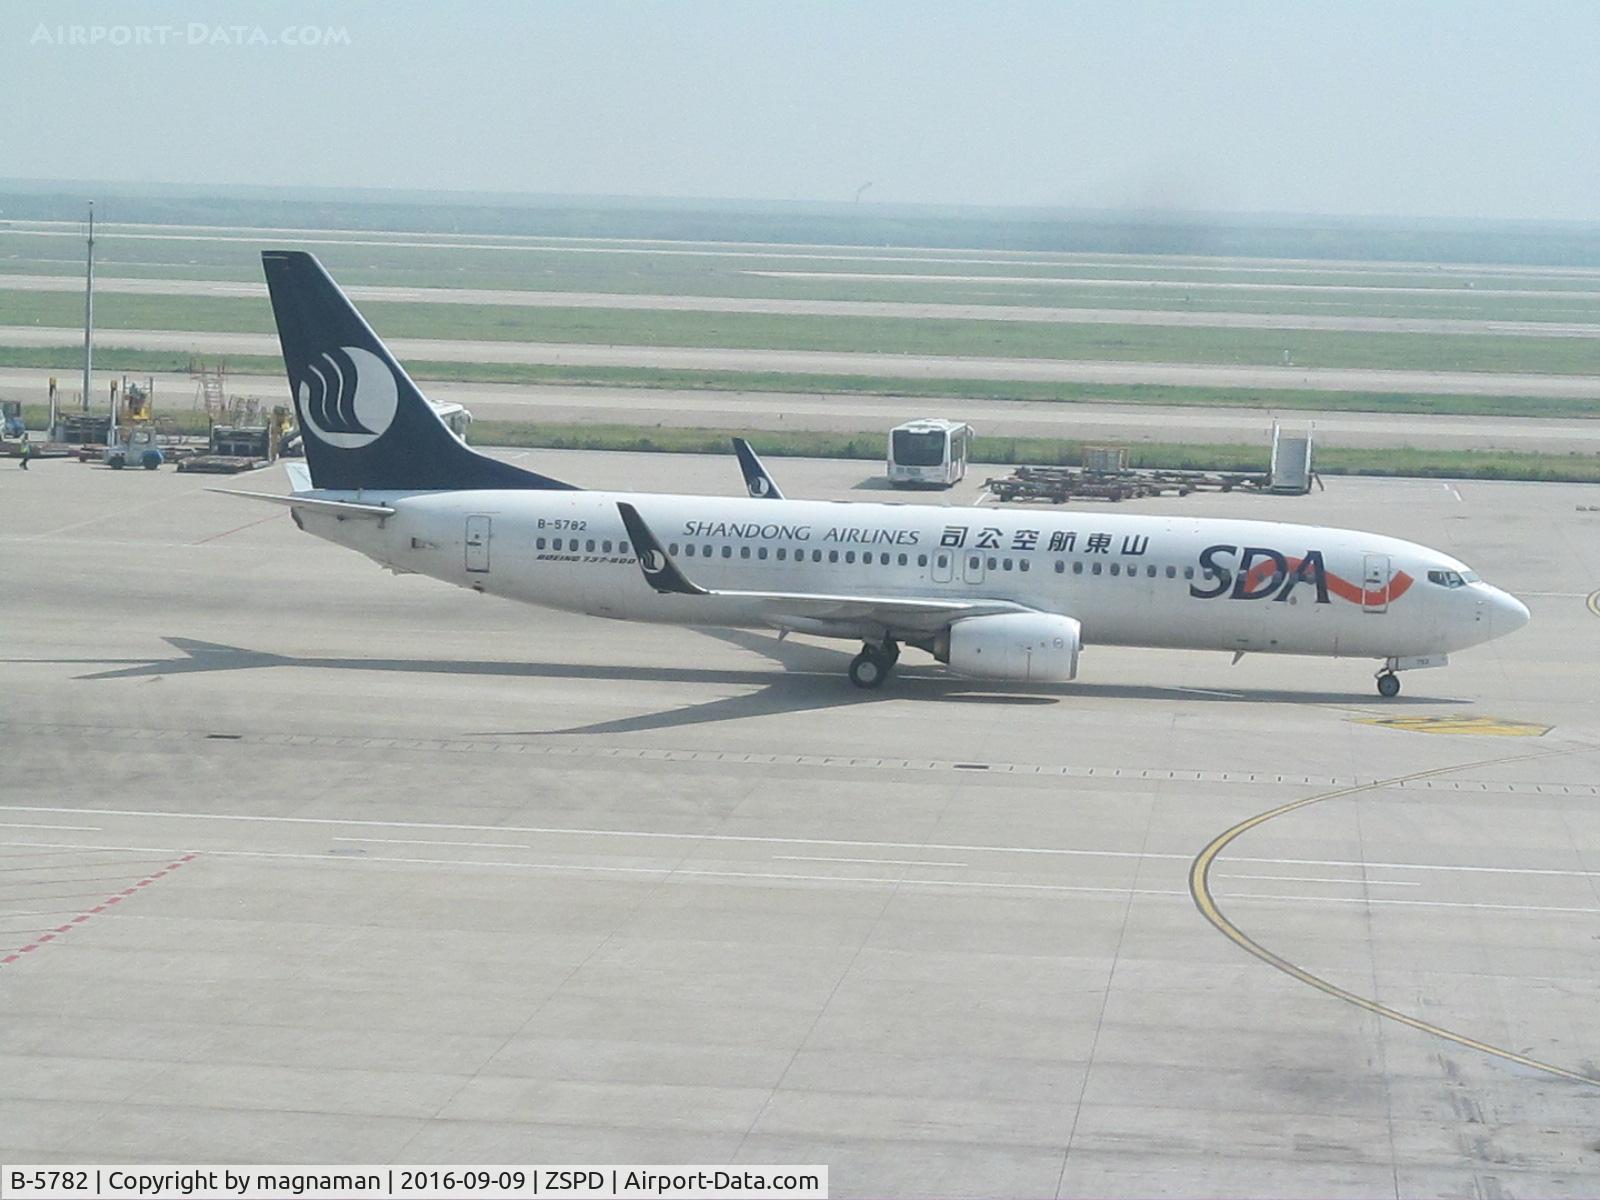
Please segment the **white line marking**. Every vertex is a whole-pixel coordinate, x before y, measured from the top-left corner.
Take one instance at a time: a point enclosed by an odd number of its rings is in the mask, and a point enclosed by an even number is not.
[[[896,877],[865,877],[663,867],[647,867],[394,857],[351,858],[319,853],[113,846],[74,844],[9,843],[0,842],[0,846],[15,845],[46,846],[53,849],[106,850],[140,850],[164,854],[192,853],[200,856],[294,860],[331,864],[459,866],[587,873],[647,875],[665,877],[724,878],[923,887],[940,887],[1104,894],[1119,896],[1144,895],[1188,898],[1188,890],[1141,889],[1125,887],[941,880],[908,880]]]
[[[0,846],[40,846],[53,849],[106,850],[134,850],[164,854],[194,853],[200,856],[294,860],[328,864],[457,866],[583,873],[651,875],[669,878],[724,878],[793,882],[844,883],[902,887],[933,887],[1127,896],[1135,895],[1190,899],[1188,890],[1155,889],[1102,886],[944,880],[910,880],[892,877],[829,876],[750,871],[728,871],[666,867],[645,867],[389,857],[353,858],[323,854],[267,851],[210,850],[188,847],[137,847],[73,844],[8,843],[0,841]],[[1346,897],[1258,894],[1228,894],[1227,899],[1285,901],[1303,903],[1338,903],[1379,904],[1524,912],[1549,912],[1600,916],[1600,908]]]
[[[780,855],[773,855],[773,861],[827,862],[832,863],[853,863],[883,865],[896,865],[963,868],[970,865],[964,862],[888,859]]]
[[[67,910],[41,911],[26,910],[10,913],[0,914],[0,920],[10,921],[15,919],[32,918],[42,916],[63,916],[74,915],[78,910]]]
[[[336,836],[331,840],[345,842],[421,845],[454,846],[486,848],[532,849],[530,845],[490,842],[479,842],[415,839],[375,838]]]
[[[1453,495],[1457,502],[1464,502],[1462,497],[1454,485],[1447,482],[1442,485]]]
[[[0,828],[32,829],[74,831],[101,831],[102,827],[98,826],[88,826],[0,822]]]
[[[186,813],[152,810],[114,810],[37,806],[0,805],[0,811],[35,812],[105,816],[153,817],[186,820],[245,821],[273,823],[568,836],[583,836],[746,843],[770,845],[831,846],[859,849],[890,849],[912,851],[1012,854],[1191,862],[1194,854],[972,844],[900,843],[882,841],[580,828],[502,826],[215,813]],[[1385,869],[1589,878],[1600,878],[1600,870],[1472,865],[1402,863],[1382,861],[1334,860],[1227,856],[1222,861],[1233,864],[1327,868]],[[110,849],[162,851],[149,847],[104,847]],[[37,845],[32,843],[0,843],[4,845]]]
[[[1518,905],[1481,902],[1462,902],[1365,897],[1315,897],[1288,895],[1243,894],[1228,894],[1229,900],[1266,900],[1304,902],[1384,905],[1490,910],[1535,913],[1563,913],[1589,915],[1600,915],[1600,909],[1579,907]]]
[[[1240,699],[1244,698],[1243,694],[1218,690],[1176,686],[1166,689],[1176,691],[1197,694]]]
[[[193,498],[203,492],[205,484],[198,484],[176,493],[167,493],[145,502],[128,506],[118,506],[111,512],[38,533],[25,536],[22,540],[33,541],[51,538],[110,519],[120,517],[179,499]]]
[[[1421,887],[1422,883],[1414,881],[1383,880],[1342,877],[1315,877],[1247,874],[1226,874],[1217,876],[1221,878],[1248,881],[1260,880],[1364,885],[1369,884],[1387,886],[1406,886]]]

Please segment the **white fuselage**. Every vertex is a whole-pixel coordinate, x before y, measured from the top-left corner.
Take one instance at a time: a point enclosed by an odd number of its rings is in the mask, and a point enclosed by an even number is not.
[[[407,493],[316,492],[311,495],[392,506],[396,513],[380,521],[309,511],[296,512],[303,529],[368,555],[386,566],[529,603],[615,619],[729,627],[777,626],[841,637],[906,637],[911,633],[881,626],[774,618],[772,605],[737,596],[660,594],[643,577],[616,505],[619,498],[634,505],[687,579],[714,591],[1001,600],[1079,620],[1085,646],[1098,644],[1401,659],[1446,654],[1512,631],[1527,620],[1516,599],[1470,575],[1463,563],[1424,546],[1377,534],[1287,523],[1079,511],[1042,511],[692,496],[532,490]]]

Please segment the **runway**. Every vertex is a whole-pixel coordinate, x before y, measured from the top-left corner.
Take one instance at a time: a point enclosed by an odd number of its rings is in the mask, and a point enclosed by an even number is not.
[[[392,338],[385,342],[402,361],[460,361],[590,367],[601,366],[705,371],[774,372],[798,375],[849,375],[911,379],[1011,380],[1333,391],[1356,391],[1600,399],[1600,375],[1588,375],[1272,366],[1268,367],[881,353],[605,345],[511,341]],[[164,350],[210,355],[277,355],[277,338],[270,334],[186,332],[162,330],[96,329],[96,346],[111,349]],[[81,328],[0,325],[0,346],[39,347],[82,345]]]
[[[1089,646],[1078,683],[1033,692],[957,680],[910,651],[889,689],[858,694],[841,675],[850,648],[796,638],[645,628],[547,613],[400,576],[297,532],[285,515],[204,488],[282,489],[277,471],[231,481],[105,470],[48,459],[26,473],[0,465],[3,777],[0,816],[0,1156],[9,1161],[238,1161],[438,1161],[827,1162],[836,1195],[1588,1194],[1599,1165],[1600,1053],[1591,1016],[1600,993],[1600,710],[1594,677],[1597,490],[1580,486],[1340,479],[1305,499],[1208,495],[1134,504],[1141,511],[1249,515],[1378,529],[1446,548],[1528,601],[1529,628],[1406,681],[1398,701],[1379,702],[1367,663],[1115,650]],[[734,459],[537,452],[518,459],[583,485],[740,491]],[[883,497],[863,464],[786,460],[774,464],[786,493],[838,499]],[[1364,722],[1402,716],[1525,722],[1542,735],[1432,734]],[[1262,948],[1346,993],[1330,994],[1248,952],[1208,920],[1207,902]],[[1229,830],[1199,901],[1190,890],[1195,859]],[[967,505],[969,490],[906,499]]]
[[[1066,307],[1025,305],[933,303],[641,294],[629,293],[351,285],[344,289],[355,303],[413,303],[552,308],[571,308],[907,319],[1165,326],[1197,328],[1306,330],[1486,336],[1600,338],[1600,324],[1588,322],[1482,320],[1470,319]],[[102,277],[95,282],[98,291],[117,294],[266,299],[266,285],[239,281]],[[0,290],[82,293],[83,279],[70,276],[0,274]]]

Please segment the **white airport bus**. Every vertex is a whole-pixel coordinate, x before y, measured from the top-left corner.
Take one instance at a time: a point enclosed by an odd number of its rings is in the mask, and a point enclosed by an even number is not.
[[[887,478],[892,486],[925,486],[948,487],[964,478],[973,431],[970,425],[936,418],[922,418],[900,425],[890,432],[888,443]]]

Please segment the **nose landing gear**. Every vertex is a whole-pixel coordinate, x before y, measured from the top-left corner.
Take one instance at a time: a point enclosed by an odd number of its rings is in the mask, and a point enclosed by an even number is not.
[[[864,689],[875,689],[881,686],[888,677],[899,657],[899,645],[891,639],[886,639],[880,644],[866,643],[859,654],[852,659],[848,672],[850,680],[856,687]]]
[[[1400,678],[1391,670],[1386,669],[1377,675],[1377,690],[1380,696],[1387,698],[1392,698],[1400,693],[1401,687]]]

